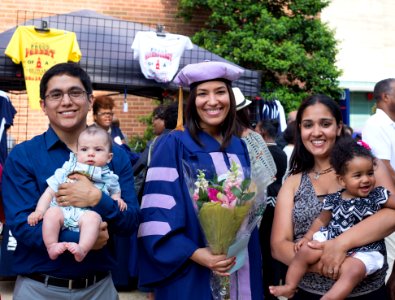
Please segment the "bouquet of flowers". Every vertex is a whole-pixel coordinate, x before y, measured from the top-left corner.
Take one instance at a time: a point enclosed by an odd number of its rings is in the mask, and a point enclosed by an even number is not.
[[[191,178],[187,178],[192,199],[194,203],[201,226],[206,238],[207,243],[213,254],[226,254],[230,257],[247,250],[248,241],[251,232],[259,221],[264,209],[261,204],[256,204],[257,194],[257,189],[255,184],[248,178],[243,179],[243,174],[238,165],[232,161],[230,171],[211,180],[206,179],[206,174],[204,170],[197,169],[197,178],[193,182]],[[229,277],[219,276],[213,274],[211,282],[214,300],[230,299],[230,282]],[[230,271],[230,273],[237,271],[244,263],[244,261],[236,259],[236,264]],[[184,174],[192,174],[191,170],[187,170]],[[236,250],[232,250],[232,245]]]

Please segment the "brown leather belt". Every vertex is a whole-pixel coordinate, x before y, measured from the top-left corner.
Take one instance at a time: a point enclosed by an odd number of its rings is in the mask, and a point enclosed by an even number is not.
[[[84,278],[69,279],[63,278],[54,277],[49,275],[37,273],[29,274],[23,276],[31,279],[42,283],[48,286],[48,285],[60,287],[64,287],[70,289],[81,289],[86,288],[98,282],[108,276],[110,274],[107,272],[100,272],[102,273],[97,273],[93,275],[88,276]]]

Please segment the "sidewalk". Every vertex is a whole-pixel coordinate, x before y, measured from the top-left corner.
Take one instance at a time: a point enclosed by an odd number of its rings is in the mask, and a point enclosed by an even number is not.
[[[12,294],[14,286],[15,281],[0,281],[0,299],[3,300],[12,300]],[[120,300],[146,300],[146,294],[138,291],[133,291],[129,292],[119,292]]]

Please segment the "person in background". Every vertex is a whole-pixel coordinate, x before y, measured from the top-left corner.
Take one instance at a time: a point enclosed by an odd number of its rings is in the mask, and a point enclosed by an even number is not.
[[[293,122],[288,123],[286,130],[283,133],[283,137],[287,144],[286,145],[283,149],[283,150],[287,156],[287,169],[284,177],[284,181],[289,172],[290,160],[294,149],[295,143],[295,132],[296,130],[295,125],[295,121],[291,121]]]
[[[236,116],[237,120],[236,127],[236,135],[242,138],[246,144],[250,158],[251,166],[252,180],[257,184],[258,188],[265,188],[265,191],[258,190],[258,194],[266,193],[266,187],[274,181],[277,172],[276,165],[266,143],[260,134],[254,131],[250,123],[249,112],[248,106],[251,104],[251,101],[245,98],[240,89],[236,87],[232,89],[235,96],[236,104]]]
[[[117,132],[118,130],[122,132],[119,134],[113,134],[115,135],[115,139],[117,139],[119,145],[119,141],[117,137],[118,135],[120,140],[121,139],[121,143],[122,142],[127,144],[127,139],[126,134],[125,136],[121,130],[121,127],[120,120],[114,115],[112,122],[111,128],[114,128],[110,131],[113,132]],[[123,135],[123,139],[122,140],[121,138],[121,134]]]
[[[346,124],[342,125],[344,126],[344,134],[348,136],[352,137],[354,132],[351,126],[350,126]]]
[[[94,97],[94,100],[92,108],[93,112],[93,117],[95,124],[101,127],[106,130],[110,134],[112,138],[114,143],[118,144],[127,154],[129,158],[132,165],[134,165],[138,159],[139,155],[130,149],[126,142],[125,137],[120,128],[120,127],[113,123],[114,118],[114,114],[113,110],[115,106],[114,100],[110,96],[103,95]]]
[[[7,222],[13,235],[18,243],[13,256],[15,259],[12,267],[18,275],[13,294],[14,300],[25,299],[118,299],[118,294],[115,288],[110,271],[114,268],[118,251],[114,246],[113,239],[115,234],[129,237],[136,229],[139,223],[139,209],[133,186],[132,169],[125,152],[115,145],[113,149],[114,157],[110,164],[110,168],[119,178],[122,199],[127,203],[127,209],[121,212],[116,201],[95,187],[89,179],[82,175],[76,174],[71,177],[77,182],[60,184],[56,197],[60,206],[71,205],[81,207],[89,207],[100,215],[103,221],[98,238],[93,248],[81,262],[76,262],[72,254],[64,253],[54,260],[50,260],[43,241],[41,222],[31,227],[27,222],[28,215],[34,210],[38,200],[47,187],[47,180],[69,157],[71,152],[77,150],[77,138],[87,126],[87,116],[92,104],[92,87],[89,75],[76,63],[62,63],[51,67],[43,76],[40,83],[41,110],[47,115],[50,124],[48,130],[28,141],[20,143],[13,148],[5,164],[3,175],[3,200]],[[63,229],[59,237],[60,242],[79,242],[79,233]]]
[[[115,102],[110,96],[102,95],[94,97],[94,100],[92,108],[94,122],[99,126],[108,131],[112,138],[115,143],[119,145],[126,142],[124,135],[121,130],[120,127],[113,123],[114,118],[115,119],[113,110],[115,107]]]
[[[0,235],[2,234],[3,226],[4,221],[5,223],[5,218],[3,208],[1,204],[0,209]],[[4,202],[2,200],[2,180],[3,166],[0,162],[0,203]]]
[[[136,171],[140,170],[137,176],[140,178],[135,180],[136,182],[135,186],[137,186],[137,180],[142,180],[141,184],[136,190],[138,198],[140,203],[143,196],[144,186],[147,170],[149,166],[150,162],[152,158],[155,154],[155,150],[158,148],[159,144],[164,138],[169,133],[176,128],[177,123],[178,111],[178,104],[176,101],[164,106],[163,116],[164,124],[165,128],[163,132],[152,141],[143,153],[140,158],[145,157],[146,161],[140,159],[133,168]],[[140,290],[147,293],[147,299],[151,300],[155,299],[153,289],[149,288],[144,288],[140,287]],[[160,153],[156,155],[162,155]]]
[[[282,132],[278,133],[277,134],[275,140],[276,144],[282,149],[287,145],[287,142],[284,137],[284,133],[286,129],[286,127]],[[289,124],[295,120],[296,116],[296,111],[292,111],[288,113],[286,122],[288,127]]]
[[[278,130],[279,122],[275,119],[261,120],[254,129],[262,136],[266,143],[273,158],[276,168],[275,181],[267,187],[267,191],[268,203],[265,211],[263,215],[261,224],[259,228],[259,235],[261,246],[262,255],[264,294],[266,300],[277,299],[269,292],[269,286],[281,284],[285,280],[286,266],[272,257],[271,253],[270,242],[273,218],[277,195],[282,185],[287,166],[287,157],[284,151],[276,144],[275,140]]]
[[[168,106],[162,105],[154,109],[153,116],[153,122],[154,132],[158,133],[161,132],[160,134],[155,136],[154,139],[147,143],[147,146],[141,154],[139,159],[133,166],[133,170],[135,178],[135,185],[136,193],[138,197],[140,204],[143,192],[145,179],[147,170],[152,157],[154,147],[157,143],[160,137],[167,134],[176,127],[177,122],[178,106],[178,102],[174,102],[167,105]],[[162,121],[165,128],[162,131]]]
[[[294,111],[290,111],[287,116],[287,125],[291,124],[290,123],[295,121],[296,120],[297,110],[292,110]]]
[[[235,263],[235,257],[228,258],[224,255],[214,255],[207,246],[185,179],[183,164],[192,165],[196,176],[198,169],[205,168],[207,180],[225,173],[230,169],[230,158],[238,163],[242,169],[249,168],[249,156],[246,146],[240,139],[233,135],[235,126],[236,110],[234,95],[231,88],[231,82],[239,78],[243,70],[230,64],[222,62],[203,62],[188,65],[179,72],[174,81],[178,86],[190,86],[190,93],[186,108],[186,125],[184,131],[176,130],[166,135],[155,150],[147,174],[141,211],[142,218],[139,229],[139,255],[140,271],[139,275],[140,285],[154,289],[155,299],[188,299],[193,300],[212,299],[212,292],[210,286],[210,278],[213,271],[219,276],[226,276]],[[235,273],[230,276],[232,299],[263,299],[261,272],[260,253],[257,230],[252,231],[248,246],[248,253],[245,264]]]
[[[362,140],[369,144],[374,155],[383,162],[387,169],[394,183],[395,183],[395,100],[395,78],[389,78],[377,82],[374,88],[373,95],[377,108],[375,113],[368,118],[362,130]],[[388,259],[390,271],[387,275],[387,279],[391,273],[395,281],[395,270],[394,266],[395,252],[395,233],[393,233],[385,239],[388,255]],[[395,299],[395,285],[394,290],[393,299]]]
[[[294,246],[306,233],[315,219],[320,213],[323,205],[322,200],[325,196],[339,191],[342,187],[337,181],[337,177],[330,162],[330,156],[334,146],[342,135],[342,117],[341,110],[338,104],[328,96],[319,94],[310,96],[303,101],[297,113],[296,126],[295,147],[291,162],[291,175],[287,177],[278,194],[271,238],[272,256],[288,266],[295,256]],[[319,263],[312,266],[299,284],[293,300],[319,300],[333,286],[334,280],[338,278],[341,265],[345,258],[348,251],[356,247],[360,247],[383,238],[395,229],[395,210],[384,208],[371,216],[363,220],[335,238],[322,243],[314,241],[308,243],[309,247],[323,250]],[[362,299],[366,300],[387,299],[384,283],[387,263],[381,269],[373,274],[366,277],[351,293],[352,299],[358,300]],[[382,163],[377,160],[376,175],[376,186],[382,186],[388,189],[392,193],[395,189]]]
[[[153,132],[155,136],[158,136],[162,134],[165,129],[164,113],[165,109],[166,106],[162,104],[162,105],[157,106],[153,111],[152,118],[152,122]]]

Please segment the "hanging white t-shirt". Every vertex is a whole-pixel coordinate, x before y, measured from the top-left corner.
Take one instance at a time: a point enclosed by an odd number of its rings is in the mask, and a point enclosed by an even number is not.
[[[171,81],[177,72],[179,67],[181,57],[185,49],[193,49],[193,45],[190,39],[186,36],[167,33],[163,36],[158,36],[156,32],[150,31],[142,31],[137,32],[131,47],[134,52],[134,59],[139,58],[139,62],[142,72],[147,79],[153,79],[158,82],[166,83]]]

